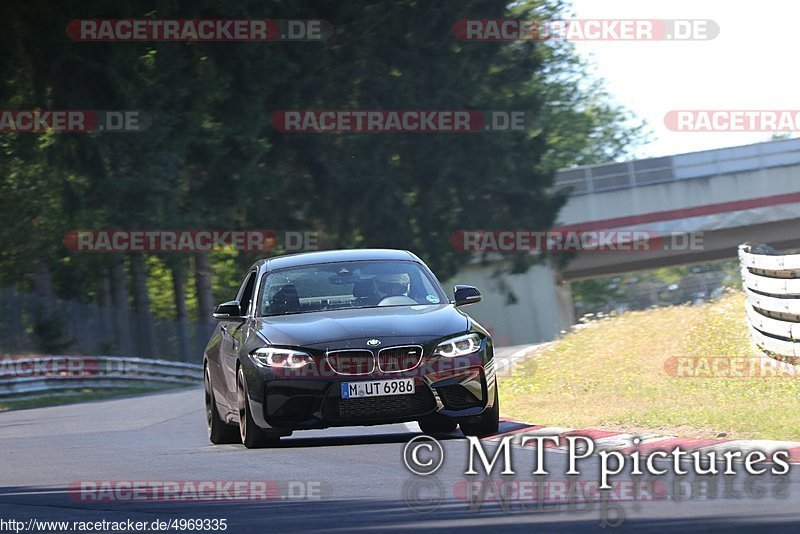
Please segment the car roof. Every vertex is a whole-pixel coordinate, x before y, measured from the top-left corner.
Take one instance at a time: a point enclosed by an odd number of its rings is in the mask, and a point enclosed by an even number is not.
[[[260,260],[252,267],[257,268],[266,263],[268,270],[302,266],[323,263],[329,263],[345,261],[357,261],[404,260],[421,261],[415,255],[406,250],[386,249],[346,249],[344,250],[332,250],[293,254],[289,254]]]

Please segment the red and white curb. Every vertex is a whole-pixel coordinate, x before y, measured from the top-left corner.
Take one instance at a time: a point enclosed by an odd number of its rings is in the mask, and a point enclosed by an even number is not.
[[[520,447],[523,436],[558,436],[558,446],[551,441],[544,443],[547,449],[557,453],[568,453],[566,436],[585,436],[594,442],[596,451],[605,450],[614,450],[627,455],[637,450],[643,458],[655,451],[668,452],[678,447],[685,451],[715,451],[719,453],[729,450],[741,451],[745,455],[751,451],[760,451],[766,454],[769,461],[772,453],[778,450],[786,450],[789,454],[788,463],[800,463],[800,442],[769,440],[723,440],[687,438],[649,433],[634,434],[592,429],[575,429],[560,427],[535,425],[501,418],[500,432],[482,440],[486,442],[499,442],[507,436],[512,436],[510,444]],[[535,448],[535,441],[529,441],[523,448]],[[639,438],[639,445],[634,445],[633,438]]]

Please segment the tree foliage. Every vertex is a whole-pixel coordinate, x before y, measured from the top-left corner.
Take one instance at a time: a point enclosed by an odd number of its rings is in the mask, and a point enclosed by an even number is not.
[[[156,0],[151,2],[87,0],[67,3],[53,0],[7,4],[0,41],[6,56],[0,68],[0,96],[7,109],[103,109],[144,111],[152,117],[152,125],[141,133],[0,133],[0,242],[0,285],[28,286],[36,261],[47,264],[60,296],[88,300],[100,298],[100,276],[110,263],[107,256],[69,253],[61,241],[67,230],[86,228],[165,229],[220,228],[316,229],[325,247],[393,247],[414,250],[445,279],[471,258],[450,248],[449,234],[461,228],[549,228],[565,199],[550,190],[555,169],[611,160],[642,139],[641,127],[631,127],[627,111],[613,104],[568,43],[461,42],[451,34],[457,18],[551,18],[566,10],[557,0],[530,0],[511,4],[497,0],[367,2],[355,1]],[[91,43],[70,41],[64,31],[73,18],[145,18],[320,18],[333,23],[337,33],[325,42],[280,43],[148,42]],[[504,133],[370,134],[281,133],[269,126],[270,114],[279,109],[484,109],[526,111],[529,131]],[[185,270],[191,265],[187,258],[172,254],[150,259],[150,300],[162,316],[171,304],[167,268]],[[216,299],[226,299],[241,270],[258,255],[221,252],[211,256]],[[519,255],[513,269],[524,271],[531,259]]]

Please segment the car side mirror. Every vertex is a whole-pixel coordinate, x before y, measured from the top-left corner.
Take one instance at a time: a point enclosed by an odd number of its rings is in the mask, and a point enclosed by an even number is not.
[[[455,285],[454,290],[455,306],[461,306],[476,303],[482,301],[482,296],[479,290],[473,286],[463,285]]]
[[[212,315],[214,319],[221,320],[241,319],[242,316],[240,303],[238,300],[233,300],[218,305],[215,309]]]

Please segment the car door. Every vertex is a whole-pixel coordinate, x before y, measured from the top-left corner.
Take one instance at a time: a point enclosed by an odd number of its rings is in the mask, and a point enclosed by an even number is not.
[[[243,317],[239,320],[223,321],[220,327],[221,333],[220,360],[225,377],[226,384],[230,398],[235,399],[236,391],[236,365],[238,352],[243,343],[243,334],[246,328],[247,318],[252,316],[251,307],[257,274],[255,270],[248,273],[237,294],[237,299],[240,303]]]

